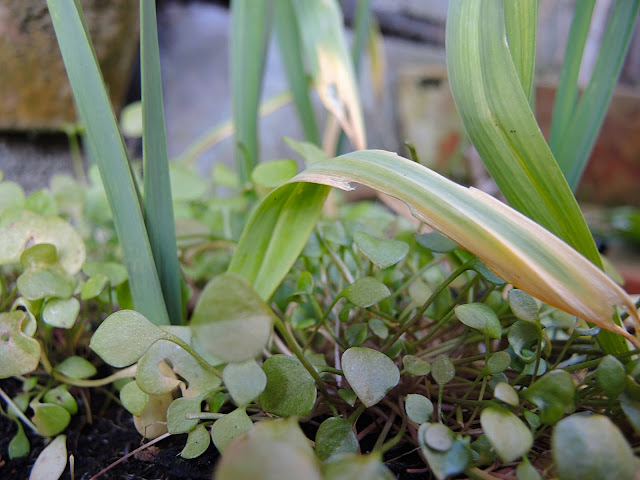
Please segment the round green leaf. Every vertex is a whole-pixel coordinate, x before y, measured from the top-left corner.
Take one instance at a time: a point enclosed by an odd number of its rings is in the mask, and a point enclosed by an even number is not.
[[[616,398],[623,392],[626,382],[626,373],[623,364],[615,357],[611,355],[606,355],[601,361],[596,370],[596,376],[598,383],[610,399],[611,398]]]
[[[351,423],[343,418],[337,417],[331,417],[322,422],[316,433],[315,442],[316,455],[323,462],[332,456],[337,454],[354,453],[358,452],[359,445]]]
[[[556,426],[553,432],[551,441],[553,458],[558,472],[558,477],[562,480],[606,480],[633,479],[635,468],[633,452],[622,434],[609,418],[601,415],[587,415],[574,414],[560,421]]]
[[[102,274],[97,274],[92,276],[82,285],[81,294],[81,299],[86,300],[98,297],[106,287],[109,282],[109,278]]]
[[[356,323],[349,325],[345,331],[344,337],[348,345],[354,347],[361,345],[366,339],[368,330],[367,329],[367,324],[363,323]]]
[[[380,401],[386,394],[390,390],[398,384],[400,376],[400,372],[392,360],[381,352],[369,348],[353,347],[346,350],[342,356],[342,365],[345,377],[358,397],[366,407],[371,407]]]
[[[76,298],[72,297],[67,299],[51,299],[46,302],[43,312],[43,318],[44,322],[51,326],[59,328],[70,329],[75,323],[80,310],[80,303]]]
[[[163,331],[154,325],[141,314],[132,310],[122,310],[112,314],[104,320],[92,336],[89,347],[95,352],[107,363],[115,367],[126,367],[136,362],[155,342],[163,337]]]
[[[64,408],[72,415],[76,414],[78,410],[78,406],[76,401],[74,397],[69,393],[67,385],[61,385],[48,391],[47,391],[43,398],[46,403],[56,404],[61,406]]]
[[[417,376],[428,375],[431,371],[431,365],[426,361],[416,356],[412,355],[405,355],[403,358],[403,362],[404,370],[411,375]]]
[[[369,307],[381,301],[390,295],[390,291],[384,284],[372,277],[361,277],[342,291],[341,295],[348,299],[352,303],[360,307],[365,308]]]
[[[253,423],[246,413],[245,408],[241,407],[231,412],[215,422],[211,429],[211,437],[216,448],[222,453],[234,438],[247,431],[253,427]]]
[[[49,297],[69,298],[73,293],[75,285],[75,280],[67,275],[59,266],[48,267],[31,268],[22,273],[18,278],[17,283],[18,291],[26,298],[30,300],[37,300]]]
[[[20,261],[24,269],[33,268],[52,266],[56,266],[58,263],[58,259],[56,249],[54,245],[46,243],[40,243],[42,244],[37,244],[25,249],[20,258]]]
[[[64,430],[68,425],[71,417],[69,411],[63,407],[57,404],[43,403],[33,403],[30,407],[34,410],[34,414],[32,420],[37,429],[39,434],[45,437],[50,437],[58,434]]]
[[[364,255],[374,264],[379,268],[383,269],[395,264],[405,258],[409,251],[409,245],[405,242],[397,240],[381,240],[361,231],[353,234],[354,240],[357,246]]]
[[[389,330],[385,323],[381,319],[377,318],[373,318],[368,321],[369,328],[378,338],[383,339],[387,338],[388,334],[389,334]]]
[[[70,378],[77,379],[84,379],[92,377],[98,372],[94,365],[84,358],[79,356],[72,356],[68,357],[55,367],[56,371]]]
[[[32,193],[26,198],[25,209],[29,210],[38,214],[45,216],[58,215],[58,206],[54,195],[49,191],[41,189]]]
[[[307,439],[300,429],[295,420],[283,421],[266,421],[260,422],[253,427],[250,432],[240,436],[227,446],[214,474],[214,480],[247,480],[251,479],[272,480],[322,480],[322,476],[317,459]]]
[[[415,423],[421,424],[429,421],[433,413],[434,409],[433,403],[429,399],[422,395],[418,394],[408,394],[405,398],[405,409],[408,417]]]
[[[543,423],[548,425],[556,423],[564,414],[569,413],[575,409],[574,403],[575,387],[571,375],[564,370],[557,369],[549,372],[534,382],[532,386],[523,392],[523,397],[535,405],[540,409],[540,418]]]
[[[492,354],[488,359],[486,368],[489,374],[494,375],[502,372],[506,370],[510,365],[511,361],[511,357],[508,352],[504,351],[500,351]]]
[[[66,435],[59,435],[48,445],[42,450],[32,468],[30,473],[29,480],[58,480],[62,475],[66,467],[67,461]]]
[[[421,449],[433,474],[440,480],[459,474],[466,470],[471,463],[473,454],[467,440],[456,439],[447,451],[444,452],[435,450],[426,444],[426,440],[427,432],[437,424],[429,423],[423,423],[418,430],[418,438]]]
[[[30,452],[30,444],[28,438],[25,433],[21,423],[22,422],[16,421],[16,425],[18,430],[14,436],[9,443],[8,448],[8,453],[11,460],[27,456]]]
[[[304,417],[311,411],[315,403],[317,394],[315,382],[309,373],[299,361],[294,357],[279,354],[269,357],[262,366],[267,378],[266,386],[259,398],[260,405],[264,411],[283,417],[297,416]]]
[[[180,454],[181,457],[188,459],[196,458],[204,453],[211,443],[211,438],[209,433],[203,425],[199,425],[189,432],[185,445]]]
[[[148,394],[140,389],[138,385],[135,381],[129,381],[120,391],[120,399],[125,409],[133,415],[140,416],[144,411],[148,403],[150,398]]]
[[[454,434],[446,425],[438,423],[433,423],[424,433],[424,442],[429,448],[438,452],[446,452],[450,450],[454,443]]]
[[[251,174],[252,181],[258,185],[268,188],[274,188],[286,182],[295,176],[297,172],[298,166],[296,161],[291,159],[282,159],[270,161],[262,162],[255,167]]]
[[[539,308],[536,299],[532,297],[524,291],[516,289],[513,289],[508,292],[508,298],[511,310],[518,319],[530,322],[537,322],[539,319]]]
[[[169,407],[167,411],[167,429],[169,433],[174,434],[186,433],[190,431],[199,423],[199,419],[187,419],[186,414],[200,414],[201,410],[202,396],[192,398],[187,398],[181,397],[174,400]]]
[[[171,191],[173,199],[179,201],[193,201],[201,199],[204,195],[208,187],[207,183],[199,173],[171,161],[169,170],[171,186]]]
[[[502,331],[499,319],[494,311],[488,306],[482,303],[472,303],[456,306],[455,311],[456,315],[463,324],[469,327],[477,330],[487,337],[497,339],[501,338]]]
[[[494,391],[494,398],[514,407],[519,405],[519,398],[516,390],[507,383],[501,382],[495,386]]]
[[[226,273],[215,278],[208,283],[201,295],[193,313],[191,324],[195,345],[200,349],[227,362],[241,362],[255,358],[266,345],[271,334],[274,316],[271,309],[244,278],[236,274]]]
[[[26,210],[20,219],[8,225],[5,229],[0,231],[0,265],[18,263],[22,253],[28,245],[47,243],[54,245],[58,255],[59,263],[66,272],[72,275],[80,271],[86,255],[85,245],[81,237],[69,223],[56,216],[41,216]]]
[[[518,321],[509,328],[507,337],[508,341],[514,352],[520,359],[526,363],[534,362],[536,358],[536,354],[534,349],[540,341],[542,334],[540,324],[526,321]]]
[[[223,382],[237,406],[242,406],[248,404],[260,395],[264,390],[266,386],[267,378],[261,367],[253,359],[242,363],[230,363],[223,369]]]
[[[362,479],[371,480],[393,480],[396,478],[386,467],[382,462],[379,455],[374,453],[367,455],[345,454],[331,458],[323,466],[323,480],[358,480]]]
[[[128,274],[126,268],[121,264],[113,262],[106,262],[86,261],[83,266],[84,273],[91,277],[102,275],[108,278],[111,287],[115,287],[124,283],[128,278]]]
[[[142,106],[142,102],[138,101],[129,104],[123,107],[120,114],[120,127],[123,135],[127,137],[138,138],[142,137],[143,131]]]
[[[6,313],[0,313],[0,379],[18,375],[24,375],[36,369],[40,360],[40,346],[39,342],[27,335],[21,330],[27,321],[27,315],[21,309]]]
[[[458,246],[457,243],[445,236],[436,231],[428,233],[414,235],[417,243],[427,249],[437,253],[447,253],[453,250]]]
[[[533,444],[533,436],[531,432],[523,422],[515,415],[509,411],[503,408],[495,406],[489,406],[482,411],[481,418],[481,424],[484,432],[500,457],[505,462],[511,462],[524,455],[528,452]]]
[[[438,385],[443,386],[450,382],[454,378],[455,374],[455,366],[449,357],[443,354],[437,357],[432,363],[431,368],[431,373],[434,379]]]

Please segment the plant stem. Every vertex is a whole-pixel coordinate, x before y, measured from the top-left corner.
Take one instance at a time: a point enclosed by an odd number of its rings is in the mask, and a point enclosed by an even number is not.
[[[26,426],[27,425],[35,434],[40,435],[36,427],[24,414],[17,406],[7,394],[0,387],[0,395],[7,403],[11,407],[8,411],[12,412],[20,418]]]
[[[313,378],[317,386],[325,398],[329,400],[330,396],[322,380],[317,372],[304,355],[294,338],[293,338],[280,318],[276,317],[275,324],[276,327],[293,353]]]
[[[134,377],[136,375],[137,365],[135,364],[118,371],[107,377],[100,379],[75,379],[67,377],[55,371],[52,372],[53,377],[57,380],[70,385],[81,387],[100,387],[111,383],[122,378]]]
[[[222,380],[222,375],[218,369],[214,367],[210,364],[201,356],[189,345],[180,338],[174,335],[167,332],[164,332],[163,338],[174,343],[182,348],[194,358],[203,368]]]

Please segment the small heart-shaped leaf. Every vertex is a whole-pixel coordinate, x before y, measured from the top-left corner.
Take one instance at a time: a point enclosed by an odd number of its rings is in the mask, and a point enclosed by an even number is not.
[[[315,442],[315,448],[318,458],[323,462],[332,456],[338,454],[357,453],[359,446],[358,441],[353,429],[353,425],[348,421],[339,417],[330,417],[321,423],[316,433]]]
[[[174,434],[186,433],[190,431],[199,423],[199,419],[190,419],[186,418],[186,414],[194,414],[196,415],[201,413],[202,396],[191,398],[186,398],[182,397],[174,400],[169,407],[167,411],[167,429],[169,433]]]
[[[237,274],[227,273],[215,278],[207,284],[200,297],[194,311],[191,322],[194,343],[199,351],[202,350],[227,362],[242,362],[255,358],[265,346],[271,334],[274,315],[271,309],[244,278]]]
[[[98,372],[94,365],[84,358],[79,356],[72,356],[67,358],[55,367],[56,371],[70,378],[77,379],[84,379],[92,377]]]
[[[472,303],[456,306],[455,311],[456,315],[463,324],[479,331],[488,338],[500,339],[502,331],[499,319],[494,311],[488,306],[482,303]]]
[[[403,362],[404,370],[411,375],[417,376],[428,375],[431,371],[431,365],[426,361],[416,356],[412,355],[405,355],[403,358]]]
[[[539,309],[537,301],[532,296],[521,290],[513,289],[509,291],[508,296],[509,303],[512,311],[517,318],[524,321],[533,322],[537,322],[539,319],[539,315],[538,311]]]
[[[560,480],[634,479],[635,467],[633,452],[628,443],[618,428],[613,424],[609,418],[602,415],[593,415],[589,416],[574,414],[560,421],[554,429],[551,440],[553,457]]]
[[[390,390],[398,384],[400,376],[400,372],[392,360],[381,352],[369,348],[353,347],[345,351],[342,356],[342,365],[345,377],[359,398],[366,407],[371,407],[380,401],[386,394]]]
[[[37,429],[39,434],[45,437],[49,437],[54,436],[62,432],[69,424],[71,417],[69,411],[63,407],[57,404],[43,403],[32,403],[31,408],[35,411],[32,420]]]
[[[429,399],[422,395],[418,394],[410,394],[405,397],[405,409],[408,417],[415,423],[421,424],[429,421],[433,413],[434,409],[433,403]]]
[[[8,453],[11,460],[18,458],[26,457],[30,452],[30,444],[28,438],[25,433],[21,423],[18,421],[16,421],[17,431],[16,433],[9,443],[8,448]]]
[[[556,423],[563,415],[572,411],[575,409],[574,403],[575,387],[571,375],[564,370],[557,369],[549,372],[534,382],[535,383],[522,394],[524,398],[537,406],[540,410],[540,418],[543,423],[548,425]]]
[[[196,458],[204,453],[211,443],[211,438],[209,433],[203,425],[199,425],[189,432],[185,445],[180,454],[181,457],[188,459]]]
[[[314,380],[302,364],[294,357],[279,354],[269,357],[262,366],[267,378],[266,386],[259,398],[260,405],[264,411],[284,417],[297,416],[303,417],[311,411],[315,403],[317,392]]]
[[[389,289],[382,283],[372,277],[362,277],[344,289],[340,295],[345,297],[352,303],[360,307],[365,308],[369,307],[387,298],[390,294]]]
[[[93,335],[89,346],[95,352],[106,362],[115,367],[126,367],[136,362],[153,344],[164,336],[163,332],[141,314],[132,310],[122,310],[112,314],[103,321]]]
[[[78,410],[78,406],[76,401],[74,397],[70,394],[66,385],[61,385],[46,392],[43,399],[46,403],[56,404],[61,406],[64,408],[72,415],[76,414]]]
[[[524,455],[528,452],[533,444],[533,436],[531,432],[521,420],[515,415],[502,407],[490,406],[483,410],[481,417],[481,424],[484,432],[500,457],[505,462],[511,462]]]
[[[443,386],[450,382],[454,378],[455,374],[455,366],[449,357],[443,354],[441,354],[433,361],[431,366],[432,370],[431,373],[434,379],[438,385]]]
[[[80,310],[80,303],[76,298],[72,297],[67,299],[62,299],[56,298],[48,300],[45,305],[43,312],[43,318],[44,322],[51,326],[59,328],[70,329],[75,323]]]
[[[231,412],[213,424],[211,431],[211,436],[214,444],[218,450],[222,453],[233,439],[253,427],[253,423],[246,413],[244,406]]]
[[[264,390],[266,386],[267,378],[261,367],[252,359],[242,363],[231,363],[226,366],[223,371],[223,382],[237,406],[242,406],[248,404],[260,395]]]
[[[397,240],[380,240],[364,232],[360,231],[353,235],[354,241],[362,253],[374,264],[380,269],[384,269],[399,262],[406,257],[409,251],[409,245],[405,242]]]

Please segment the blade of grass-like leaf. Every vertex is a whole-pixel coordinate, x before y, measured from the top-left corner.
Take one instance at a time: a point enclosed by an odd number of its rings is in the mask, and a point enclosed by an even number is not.
[[[256,292],[265,300],[270,298],[299,255],[307,241],[319,217],[330,187],[300,183],[281,186],[267,196],[255,210],[245,228],[239,241],[228,271],[241,275],[251,283]]]
[[[274,25],[279,45],[289,82],[290,87],[293,94],[300,121],[303,128],[306,140],[317,145],[319,144],[318,128],[309,93],[309,83],[302,59],[301,45],[302,45],[294,10],[290,0],[276,0]]]
[[[512,58],[526,97],[528,98],[531,106],[533,105],[535,91],[533,87],[534,81],[537,23],[538,0],[509,0],[504,3],[504,11],[507,37]]]
[[[406,202],[417,217],[474,254],[503,279],[547,303],[575,315],[603,328],[624,336],[639,347],[640,341],[613,321],[614,305],[626,309],[640,326],[640,319],[633,303],[625,292],[601,270],[569,245],[527,217],[479,190],[461,187],[421,165],[388,152],[380,151],[362,151],[315,163],[291,181],[308,181],[350,190],[349,182],[358,182]]]
[[[149,240],[170,320],[174,324],[182,324],[184,317],[180,284],[180,273],[177,256],[177,250],[167,151],[157,29],[155,0],[140,0],[140,48],[143,127],[144,214]]]
[[[594,68],[593,73],[566,129],[562,131],[557,148],[554,152],[557,160],[565,175],[570,186],[575,189],[581,177],[603,121],[622,67],[630,42],[634,27],[637,22],[640,5],[640,0],[618,0],[613,8]]]
[[[116,231],[123,249],[135,309],[157,324],[167,324],[169,321],[152,255],[136,189],[125,149],[86,28],[79,3],[73,0],[47,0],[57,38],[78,109],[94,157],[98,165],[113,215]]]
[[[599,255],[578,205],[541,133],[520,83],[505,37],[504,17],[501,0],[490,0],[479,2],[472,0],[452,0],[449,5],[447,24],[447,63],[451,87],[457,108],[463,120],[466,130],[492,176],[511,205],[565,240],[593,262],[599,264]]]
[[[296,0],[291,3],[295,10],[299,32],[304,32],[301,36],[305,57],[322,103],[335,117],[346,134],[357,149],[365,148],[366,140],[363,117],[357,87],[356,78],[344,35],[342,14],[336,0]]]
[[[446,39],[447,65],[451,87],[455,102],[468,134],[490,173],[511,205],[568,243],[599,267],[602,265],[598,251],[573,194],[541,133],[519,81],[505,37],[505,30],[502,0],[488,0],[481,2],[470,0],[452,0],[449,5]],[[597,339],[606,353],[621,353],[627,349],[622,339],[603,331]]]
[[[557,153],[557,147],[562,141],[573,114],[578,97],[578,78],[586,41],[588,37],[595,0],[583,0],[576,3],[564,57],[562,68],[554,102],[549,139],[549,144],[552,151]]]
[[[251,172],[259,160],[258,125],[258,107],[261,93],[265,62],[271,27],[272,2],[267,0],[232,0],[231,5],[232,18],[231,33],[231,51],[230,64],[233,112],[233,120],[235,128],[234,155],[237,169],[242,182],[245,183],[249,180]]]

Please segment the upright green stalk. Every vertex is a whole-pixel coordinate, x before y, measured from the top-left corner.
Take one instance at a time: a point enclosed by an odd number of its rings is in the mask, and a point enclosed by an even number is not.
[[[127,154],[103,81],[78,0],[47,0],[57,38],[75,99],[91,151],[97,163],[112,212],[117,235],[122,247],[135,309],[157,324],[167,324],[169,321],[139,201],[137,189],[131,172]]]
[[[155,0],[140,0],[140,29],[141,33],[140,46],[143,126],[144,214],[151,248],[171,323],[176,324],[183,324],[183,311],[180,284],[180,273],[177,256],[177,249],[166,140],[158,42],[155,4]]]
[[[233,0],[231,4],[232,18],[230,71],[233,108],[233,119],[235,128],[234,143],[234,155],[237,169],[242,182],[247,182],[253,169],[259,161],[258,112],[267,49],[269,42],[273,2],[269,0]]]

